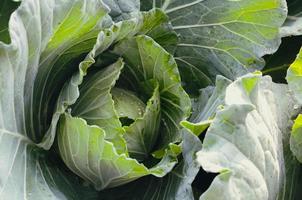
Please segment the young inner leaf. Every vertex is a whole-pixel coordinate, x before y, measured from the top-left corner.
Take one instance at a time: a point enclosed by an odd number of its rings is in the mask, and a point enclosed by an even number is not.
[[[133,121],[138,118],[142,117],[145,111],[146,106],[143,101],[138,98],[133,92],[123,89],[117,88],[113,88],[111,91],[112,97],[114,102],[114,106],[120,120],[124,127],[130,125],[129,122]]]

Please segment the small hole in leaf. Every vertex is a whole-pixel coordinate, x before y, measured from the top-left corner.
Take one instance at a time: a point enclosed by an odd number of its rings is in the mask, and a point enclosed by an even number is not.
[[[119,118],[119,119],[122,124],[122,126],[130,126],[134,121],[134,120],[127,117],[123,117]]]

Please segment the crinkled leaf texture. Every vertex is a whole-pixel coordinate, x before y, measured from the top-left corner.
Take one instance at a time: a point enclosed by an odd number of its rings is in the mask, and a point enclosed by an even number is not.
[[[104,3],[110,7],[110,16],[116,21],[120,21],[124,19],[128,19],[131,18],[132,13],[137,12],[140,10],[140,1],[138,0],[103,0]]]
[[[202,150],[197,153],[197,160],[206,171],[219,173],[207,191],[201,195],[200,199],[253,199],[257,200],[278,199],[293,199],[294,192],[296,186],[298,166],[288,147],[291,118],[297,113],[293,108],[294,102],[290,93],[286,85],[280,85],[274,84],[268,76],[262,77],[258,74],[249,74],[238,79],[227,87],[225,97],[224,108],[218,111],[206,134],[203,144]]]
[[[280,43],[279,29],[285,20],[287,12],[285,0],[252,0],[229,1],[223,0],[156,0],[152,1],[146,0],[141,0],[141,7],[144,9],[150,9],[150,7],[161,7],[170,18],[173,28],[180,36],[180,40],[175,53],[175,57],[178,62],[183,77],[186,83],[189,88],[198,89],[211,83],[215,78],[219,74],[233,80],[237,77],[252,71],[263,68],[264,64],[263,55],[270,54],[276,51]]]

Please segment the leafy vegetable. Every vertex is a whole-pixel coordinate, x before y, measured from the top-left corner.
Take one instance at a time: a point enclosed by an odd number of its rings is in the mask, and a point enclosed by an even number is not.
[[[0,2],[0,199],[80,199],[103,200],[134,199],[154,200],[176,199],[296,199],[300,197],[301,176],[301,113],[301,86],[300,82],[301,53],[290,67],[286,79],[289,84],[277,84],[272,81],[285,83],[285,71],[292,61],[300,41],[300,21],[302,9],[301,2],[294,0],[253,0],[152,0],[25,0],[19,1],[5,0]],[[273,77],[263,76],[254,70],[262,70],[268,60],[263,72]]]
[[[121,60],[94,74],[84,81],[80,89],[80,96],[71,109],[71,113],[84,119],[90,124],[99,126],[97,128],[89,127],[84,122],[65,114],[60,123],[58,134],[58,144],[63,160],[70,169],[83,178],[93,183],[97,189],[103,189],[107,187],[115,187],[149,174],[161,177],[167,174],[175,166],[178,148],[172,143],[179,141],[178,130],[178,123],[185,118],[190,110],[190,100],[180,85],[177,68],[171,56],[147,36],[137,36],[130,40],[123,41],[116,46],[116,52],[124,56],[130,66],[125,66],[125,71],[121,72],[124,64]],[[149,170],[137,161],[145,161],[154,148],[155,143],[159,136],[161,140],[160,147],[165,149],[162,161]],[[119,77],[120,73],[125,73],[121,81],[129,81],[136,86],[122,89],[118,87],[114,87],[115,83]],[[131,88],[146,99],[150,97],[145,108],[142,101],[127,89]],[[129,124],[123,124],[123,117],[133,121]],[[122,100],[124,105],[119,105]]]

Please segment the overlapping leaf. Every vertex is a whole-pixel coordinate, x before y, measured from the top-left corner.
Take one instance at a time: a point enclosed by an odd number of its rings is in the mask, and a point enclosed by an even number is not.
[[[160,96],[162,121],[161,122],[160,135],[161,139],[159,140],[163,147],[172,142],[172,143],[180,140],[179,127],[179,122],[185,119],[190,115],[191,103],[189,97],[182,87],[178,70],[176,63],[171,55],[165,51],[161,50],[162,48],[149,37],[141,36],[136,37],[136,38],[123,41],[115,46],[113,52],[123,57],[126,63],[125,69],[127,77],[128,83],[135,91],[136,85],[131,85],[133,84],[152,79],[158,81]]]
[[[264,61],[260,58],[266,54],[270,54],[277,50],[280,43],[279,30],[286,17],[286,2],[283,0],[274,0],[264,1],[260,0],[252,1],[247,0],[235,1],[205,0],[162,0],[146,1],[142,0],[141,5],[143,9],[148,9],[153,6],[162,8],[168,15],[175,31],[180,35],[180,41],[176,50],[175,58],[178,62],[183,77],[188,87],[195,89],[210,84],[218,73],[228,78],[233,79],[250,71],[261,69],[264,65]]]
[[[89,124],[98,126],[98,128],[89,126],[82,120],[66,115],[60,121],[60,127],[58,133],[59,149],[65,163],[73,172],[90,182],[98,189],[118,186],[150,174],[161,177],[170,172],[177,162],[177,157],[180,148],[172,144],[180,139],[179,122],[187,117],[190,111],[190,100],[181,86],[177,66],[171,55],[149,37],[141,35],[123,41],[115,47],[114,52],[118,53],[125,58],[126,70],[122,72],[123,62],[119,60],[110,66],[88,77],[80,88],[80,96],[71,109],[71,113],[86,120]],[[138,118],[129,126],[123,127],[119,119],[119,110],[113,100],[115,96],[113,88],[121,74],[128,78],[124,81],[129,81],[136,86],[132,88],[144,97],[151,93],[143,116]],[[163,153],[160,162],[149,169],[138,162],[142,157],[148,156],[155,147],[159,135],[161,140]],[[161,112],[163,130],[158,131]],[[127,147],[131,156],[139,155],[138,160],[129,157]],[[156,82],[155,87],[149,86]],[[131,117],[126,113],[126,117]]]
[[[183,158],[178,166],[166,178],[145,177],[132,184],[99,193],[68,170],[53,151],[44,151],[51,147],[55,137],[57,121],[66,108],[75,102],[79,95],[79,86],[91,65],[95,62],[94,58],[101,54],[113,44],[122,40],[113,51],[125,57],[130,66],[137,67],[137,71],[148,79],[159,78],[159,93],[165,97],[160,98],[164,119],[161,123],[163,143],[179,141],[181,136],[177,124],[184,118],[180,113],[189,114],[189,103],[185,94],[180,85],[161,79],[161,75],[166,74],[173,79],[178,70],[156,71],[156,77],[143,70],[145,65],[155,61],[162,58],[174,67],[173,60],[167,53],[157,55],[156,50],[160,47],[145,35],[130,39],[137,33],[148,34],[172,53],[177,40],[174,33],[170,31],[166,16],[157,9],[144,14],[138,13],[139,1],[116,0],[66,0],[24,0],[18,10],[12,14],[9,24],[10,39],[7,30],[7,18],[17,4],[4,0],[0,4],[0,113],[0,199],[117,199],[121,198],[144,199],[193,199],[191,184],[198,170],[194,154],[202,147],[196,136],[187,133],[183,137]],[[226,108],[218,112],[205,140],[205,147],[199,154],[199,162],[210,171],[221,172],[202,198],[219,193],[234,199],[250,194],[257,199],[293,199],[297,176],[296,160],[291,155],[288,145],[287,129],[291,122],[290,108],[298,110],[299,106],[290,102],[283,86],[276,86],[267,79],[256,76],[243,77],[227,88],[225,97],[224,89],[229,83],[224,79],[218,82],[211,98],[202,104],[199,98],[192,117],[191,130],[197,135],[209,125],[201,123],[214,117],[218,106],[225,98]],[[153,1],[142,1],[143,8],[160,7],[169,15],[175,31],[180,35],[180,43],[176,49],[177,61],[181,67],[182,75],[186,80],[187,87],[194,90],[211,83],[218,73],[232,79],[249,71],[262,68],[263,62],[261,57],[265,54],[274,52],[279,43],[278,29],[284,19],[284,1],[280,0],[257,1],[179,0]],[[70,123],[67,137],[72,136],[76,143],[80,137],[83,144],[89,142],[107,158],[117,158],[116,163],[129,161],[132,165],[117,164],[122,168],[114,172],[122,174],[129,180],[115,181],[105,176],[104,182],[94,182],[97,188],[112,187],[151,173],[161,176],[171,169],[175,163],[175,155],[164,157],[162,164],[167,166],[148,169],[134,160],[130,161],[126,154],[118,154],[112,143],[104,139],[107,135],[102,128],[87,125],[83,120],[65,114],[62,123]],[[66,154],[64,159],[83,159],[78,164],[87,168],[86,163],[88,158],[99,160],[85,144],[81,152],[71,146],[65,145]],[[289,70],[288,80],[290,85],[300,100],[300,57]],[[294,126],[291,141],[291,148],[297,158],[301,161],[301,142],[300,117]],[[300,1],[293,1],[289,5],[292,14],[289,19],[294,19],[295,34],[300,34],[300,27],[296,19],[300,19]],[[90,178],[100,174],[96,165],[89,163],[92,168],[89,172],[76,171],[79,174]],[[138,129],[149,121],[147,117],[145,120],[136,120]],[[232,179],[237,187],[227,187]],[[133,45],[139,47],[139,52],[132,50]],[[229,188],[242,189],[240,194]],[[108,163],[112,173],[116,167]],[[137,59],[132,59],[132,53],[139,55]],[[230,137],[232,141],[225,141],[222,137]],[[203,90],[202,97],[211,89]],[[97,146],[96,141],[107,143]],[[233,163],[224,160],[228,156]],[[254,147],[246,142],[256,143]],[[176,120],[171,120],[171,116],[176,116]],[[158,92],[154,89],[154,98]],[[136,172],[129,172],[135,167]],[[142,40],[148,41],[142,45]],[[110,149],[104,152],[102,148]],[[284,136],[283,143],[280,135]],[[239,167],[243,162],[244,168]]]
[[[59,129],[58,144],[62,158],[68,167],[75,173],[93,184],[97,190],[106,188],[115,187],[132,181],[136,179],[150,174],[161,177],[170,172],[177,162],[177,160],[173,154],[167,153],[159,164],[150,169],[147,168],[136,160],[128,157],[125,153],[117,153],[113,144],[106,140],[106,132],[102,129],[96,126],[89,126],[82,118],[74,118],[67,114],[60,120]]]
[[[185,132],[183,134],[182,152],[183,158],[173,171],[166,176],[162,178],[158,178],[150,176],[145,177],[127,185],[107,190],[108,191],[101,192],[101,200],[116,200],[128,198],[128,199],[155,200],[171,200],[169,199],[178,200],[193,200],[194,197],[191,185],[195,177],[199,170],[199,166],[195,160],[196,156],[195,153],[201,149],[201,143],[199,139],[195,135]]]
[[[224,102],[226,88],[231,82],[231,81],[221,76],[217,76],[217,81],[216,79],[215,87],[211,86],[208,86],[207,88],[200,90],[200,94],[199,97],[193,100],[193,110],[189,120],[181,122],[182,126],[189,130],[196,135],[198,135],[208,128],[208,127],[212,121],[215,116],[217,110]]]
[[[201,199],[288,199],[294,198],[294,191],[297,179],[297,163],[288,150],[289,134],[289,128],[292,124],[291,119],[296,113],[293,107],[295,102],[288,90],[287,86],[274,84],[269,77],[262,77],[258,75],[248,75],[239,79],[226,88],[225,108],[218,112],[205,137],[202,150],[198,154],[198,160],[202,167],[207,171],[219,173],[209,188],[201,197]],[[217,197],[217,193],[222,194]]]

